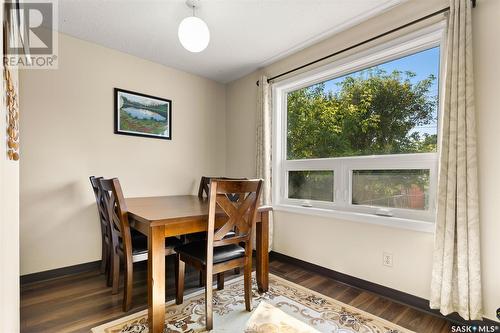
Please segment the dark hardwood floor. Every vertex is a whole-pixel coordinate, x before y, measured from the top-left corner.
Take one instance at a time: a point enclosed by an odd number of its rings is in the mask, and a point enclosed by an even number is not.
[[[51,333],[72,332],[88,332],[91,328],[126,315],[121,310],[122,294],[111,295],[111,288],[106,287],[104,276],[97,271],[86,272],[44,281],[21,285],[21,332]],[[450,332],[450,324],[442,319],[422,312],[392,301],[372,293],[364,291],[317,274],[294,265],[276,260],[272,260],[270,264],[271,273],[306,287],[417,332],[427,333]],[[133,308],[128,314],[147,308],[146,267],[143,263],[135,265]],[[198,273],[188,268],[186,272],[186,293],[198,289]],[[168,273],[167,290],[167,300],[173,299],[174,293],[173,268],[173,261],[169,259],[167,266]],[[235,276],[227,275],[227,280]]]

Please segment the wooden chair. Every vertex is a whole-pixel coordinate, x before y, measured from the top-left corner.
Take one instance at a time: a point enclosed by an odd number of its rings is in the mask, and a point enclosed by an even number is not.
[[[106,219],[110,226],[112,249],[113,253],[111,265],[112,287],[112,294],[118,293],[120,261],[124,263],[124,282],[123,311],[128,311],[132,306],[133,267],[133,263],[148,260],[147,236],[132,237],[128,217],[127,208],[119,180],[116,178],[111,179],[100,179],[99,182],[103,192],[103,198],[107,212]],[[165,256],[175,254],[174,248],[182,243],[176,237],[166,238]]]
[[[249,178],[241,178],[219,177],[212,177],[202,176],[200,182],[198,193],[199,198],[209,197],[210,189],[210,181],[214,179],[221,180],[246,180]],[[206,233],[196,233],[192,235],[191,240],[197,240],[204,239]],[[228,199],[234,202],[238,200],[238,194],[234,193],[230,193],[226,195],[230,198]],[[239,268],[235,268],[235,274],[239,274]],[[227,236],[231,236],[232,232],[230,230]]]
[[[210,189],[210,182],[212,179],[225,180],[246,180],[249,178],[241,178],[219,177],[212,177],[202,176],[200,182],[198,192],[198,197],[200,198],[209,197]],[[193,234],[187,235],[187,241],[196,241],[200,240],[205,239],[206,233],[195,233]],[[224,274],[222,273],[218,275],[218,285],[220,289],[223,289],[224,279]],[[230,193],[228,196],[229,200],[233,201],[237,201],[238,195],[234,193]],[[199,285],[203,287],[204,283],[203,275],[200,271],[200,280]],[[234,274],[240,274],[240,268],[238,267],[234,269]],[[227,236],[231,236],[234,232],[230,230]]]
[[[252,236],[255,228],[257,210],[261,194],[262,180],[229,180],[211,179],[210,184],[208,227],[206,240],[185,244],[176,248],[177,254],[176,269],[176,303],[180,305],[183,301],[185,262],[203,272],[206,281],[205,292],[206,329],[210,331],[213,327],[212,296],[212,283],[213,275],[239,267],[244,267],[245,306],[247,311],[251,311]],[[215,230],[215,219],[224,221],[223,225]],[[230,194],[238,194],[238,199],[235,203],[229,199]],[[232,230],[236,232],[229,238],[227,233]]]
[[[198,197],[201,198],[205,197],[209,198],[210,188],[210,182],[212,179],[227,180],[247,180],[247,178],[241,178],[219,177],[212,177],[202,176],[200,181],[198,193]],[[234,194],[228,194],[228,196],[231,201],[236,201],[238,197]]]
[[[108,285],[111,285],[110,272],[111,252],[111,232],[108,225],[106,215],[106,210],[104,202],[102,195],[102,191],[100,187],[99,180],[103,178],[101,177],[90,176],[89,178],[95,197],[97,207],[101,230],[101,264],[100,269],[101,273],[105,273],[108,277]]]

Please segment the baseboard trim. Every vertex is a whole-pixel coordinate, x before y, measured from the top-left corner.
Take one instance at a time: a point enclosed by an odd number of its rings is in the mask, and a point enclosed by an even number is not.
[[[487,318],[482,321],[468,321],[462,318],[457,314],[453,314],[446,316],[442,315],[439,311],[435,310],[429,308],[429,301],[423,298],[381,285],[333,270],[308,262],[283,254],[271,250],[270,255],[270,260],[274,259],[295,265],[314,272],[334,279],[345,284],[374,293],[395,302],[397,302],[434,316],[442,318],[456,325],[491,325],[498,326],[500,323]]]
[[[31,283],[44,281],[69,275],[87,272],[92,271],[99,269],[101,262],[100,260],[97,261],[89,262],[70,266],[39,272],[24,275],[20,276],[20,282],[21,286]]]

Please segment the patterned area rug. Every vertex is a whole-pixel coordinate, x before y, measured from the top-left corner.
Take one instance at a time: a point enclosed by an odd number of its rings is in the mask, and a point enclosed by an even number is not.
[[[243,278],[239,277],[227,282],[223,291],[214,291],[214,332],[243,333],[317,333],[321,332],[336,333],[413,333],[408,330],[385,320],[273,275],[270,275],[270,290],[262,295],[258,292],[254,280],[253,297],[253,312],[246,312],[244,304]],[[204,332],[204,292],[201,290],[184,298],[184,303],[180,305],[170,302],[166,304],[166,324],[165,333],[178,333],[182,332],[191,333]],[[148,333],[147,320],[147,309],[94,328],[91,333]]]

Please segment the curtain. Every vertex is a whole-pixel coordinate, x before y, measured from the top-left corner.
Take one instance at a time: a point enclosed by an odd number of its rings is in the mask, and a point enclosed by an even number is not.
[[[430,304],[431,308],[439,309],[441,313],[445,315],[456,312],[465,319],[482,319],[482,305],[480,259],[480,240],[478,198],[478,187],[473,80],[471,17],[471,2],[467,0],[450,0],[450,8],[447,33],[444,103],[440,144],[440,158],[435,242]]]
[[[259,81],[258,96],[258,100],[256,128],[256,176],[264,180],[262,194],[262,205],[271,205],[271,154],[272,150],[271,141],[271,125],[272,121],[271,102],[271,90],[266,76],[261,76]],[[269,249],[271,249],[273,236],[273,226],[272,213],[270,214],[269,229]]]
[[[5,12],[5,21],[7,29],[5,36],[6,36],[6,44],[12,47],[21,48],[23,49],[23,54],[17,55],[22,59],[25,64],[32,65],[32,60],[30,55],[29,40],[29,28],[24,16],[25,15],[21,15],[21,9],[25,9],[20,5],[20,0],[12,0],[8,5],[4,7]]]
[[[9,66],[4,62],[3,71],[3,102],[6,108],[6,122],[7,120],[6,137],[7,141],[6,148],[7,156],[9,160],[18,161],[20,157],[19,152],[20,147],[19,122],[18,83],[18,68]],[[21,30],[24,28],[23,24],[20,20],[19,1],[12,1],[9,6],[4,6],[3,29],[3,51],[2,53],[5,58],[13,55],[7,53],[7,46],[23,46],[25,53],[23,56],[28,56],[29,48],[22,38]],[[13,8],[17,8],[17,10],[9,10]]]

